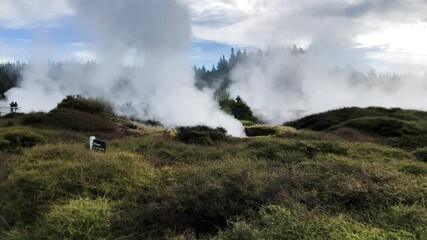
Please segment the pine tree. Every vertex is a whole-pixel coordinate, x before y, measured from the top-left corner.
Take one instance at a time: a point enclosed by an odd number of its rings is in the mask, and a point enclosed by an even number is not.
[[[234,52],[234,47],[233,49],[232,47],[230,56],[229,61],[229,63],[231,67],[235,65],[236,60],[236,56]]]
[[[242,53],[240,49],[239,49],[236,54],[236,62],[240,62],[242,59]]]

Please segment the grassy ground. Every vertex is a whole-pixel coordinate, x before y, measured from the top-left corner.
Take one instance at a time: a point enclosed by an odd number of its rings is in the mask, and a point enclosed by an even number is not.
[[[352,135],[358,135],[363,138],[363,135],[367,137],[375,138],[375,142],[408,150],[415,150],[427,146],[427,112],[412,110],[405,110],[398,108],[393,108],[389,109],[377,107],[363,108],[352,107],[333,110],[318,114],[311,115],[295,121],[285,123],[285,125],[297,128],[302,129],[326,132],[344,135],[352,132]]]
[[[0,119],[0,239],[241,239],[427,239],[427,177],[426,150],[421,147],[414,151],[389,144],[389,138],[399,139],[399,136],[387,137],[369,134],[347,126],[325,132],[315,132],[311,130],[297,130],[287,127],[250,126],[257,137],[242,139],[227,138],[205,144],[188,144],[161,132],[141,128],[124,130],[121,122],[105,116],[112,128],[108,130],[86,129],[73,130],[52,124],[29,125],[21,120],[27,116]],[[89,152],[85,143],[91,134],[103,134],[108,140],[108,153]],[[89,122],[95,118],[84,118]],[[95,116],[99,113],[88,113]]]

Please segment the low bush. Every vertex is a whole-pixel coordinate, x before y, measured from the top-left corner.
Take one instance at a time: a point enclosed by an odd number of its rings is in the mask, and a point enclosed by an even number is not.
[[[246,120],[242,120],[240,121],[243,125],[243,126],[247,127],[248,126],[253,126],[257,124],[257,122],[250,121]]]
[[[337,136],[341,139],[349,141],[360,142],[371,142],[375,140],[371,137],[364,134],[355,129],[347,128],[341,128],[331,132],[333,134]]]
[[[253,219],[241,220],[233,223],[231,229],[222,232],[213,239],[240,239],[244,240],[259,239],[282,239],[286,240],[315,239],[341,239],[345,240],[362,239],[416,239],[414,234],[403,231],[385,231],[382,229],[373,227],[346,219],[344,216],[335,216],[317,215],[313,213],[299,212],[276,206],[269,206],[264,208],[259,212],[259,216]]]
[[[34,239],[34,238],[27,228],[20,227],[16,227],[3,234],[3,237],[0,233],[0,237],[1,239],[10,240],[30,240]]]
[[[137,155],[128,153],[115,153],[101,154],[94,152],[90,152],[81,145],[49,145],[38,146],[24,153],[22,159],[26,160],[14,166],[8,174],[6,179],[0,183],[0,215],[2,219],[0,223],[0,229],[15,227],[20,224],[27,225],[34,224],[47,209],[51,205],[77,196],[94,198],[107,198],[111,200],[118,200],[131,196],[148,182],[151,166],[142,163]]]
[[[58,109],[63,108],[76,110],[85,112],[90,114],[94,114],[108,116],[112,114],[112,108],[108,103],[98,100],[89,98],[89,99],[81,97],[82,96],[73,96],[69,95],[59,103],[57,107]]]
[[[189,231],[199,235],[216,232],[218,228],[225,227],[229,219],[252,209],[256,209],[264,203],[269,196],[264,193],[266,189],[274,180],[277,175],[273,169],[269,169],[264,162],[255,162],[239,159],[230,159],[220,162],[205,162],[199,166],[195,165],[176,170],[169,167],[163,167],[157,171],[150,185],[140,192],[136,201],[124,201],[120,207],[119,213],[124,214],[115,221],[112,228],[116,231],[115,236],[133,235],[136,239],[157,238],[162,238],[166,232],[171,231],[182,233]]]
[[[378,136],[387,137],[402,137],[403,135],[414,134],[419,134],[421,129],[418,129],[416,125],[409,123],[396,119],[384,117],[367,117],[365,118],[360,118],[352,120],[347,121],[341,124],[339,127],[346,127],[356,129],[366,133],[373,134]]]
[[[29,113],[22,116],[22,120],[21,120],[23,125],[39,125],[45,123],[46,123],[46,119],[47,115],[45,113],[41,112],[31,112],[33,113]]]
[[[0,134],[0,151],[18,151],[24,148],[29,148],[41,143],[45,142],[45,140],[42,135],[40,135],[34,132],[30,131],[26,129],[8,129]]]
[[[210,145],[214,143],[227,140],[226,130],[222,128],[218,128],[214,129],[206,126],[196,126],[194,127],[181,127],[177,128],[177,139],[185,143],[194,144],[206,145]]]
[[[239,96],[234,100],[235,99],[230,99],[228,95],[227,96],[219,100],[219,104],[220,104],[222,110],[234,116],[236,119],[255,123],[259,123],[258,117],[254,116],[254,115],[251,109],[241,97]]]
[[[8,113],[10,114],[6,114],[6,115],[1,117],[1,118],[6,119],[11,119],[22,116],[23,115],[25,114],[21,113]]]
[[[416,158],[417,159],[420,161],[425,162],[427,163],[427,147],[426,147],[419,149],[413,152],[413,154]]]
[[[401,120],[410,121],[416,121],[420,119],[420,118],[413,114],[405,113],[394,113],[396,114],[392,114],[391,117],[396,118]]]
[[[245,127],[245,132],[248,137],[265,136],[270,136],[279,133],[279,131],[277,127],[264,125],[254,125],[256,126]]]
[[[48,113],[49,123],[55,126],[59,127],[63,129],[77,131],[91,131],[93,132],[112,131],[116,128],[109,120],[109,119],[104,117],[95,115],[77,110],[71,109],[59,108],[61,109],[56,109]]]
[[[153,120],[144,120],[140,122],[143,124],[149,126],[162,126],[162,125],[159,121]]]
[[[396,231],[404,231],[408,232],[412,234],[412,239],[427,239],[427,228],[424,226],[427,226],[427,211],[426,209],[416,205],[409,206],[405,205],[396,205],[391,207],[383,209],[372,210],[371,212],[364,212],[360,214],[354,216],[354,218],[367,223],[373,226],[381,228],[391,232]]]
[[[346,155],[348,150],[337,143],[323,142],[317,142],[313,144],[301,141],[285,141],[278,139],[262,139],[251,142],[247,145],[252,154],[258,158],[275,161],[279,161],[283,163],[293,163],[315,158],[319,154],[325,154]]]
[[[425,192],[423,185],[415,180],[413,180],[413,176],[407,176],[396,169],[377,166],[373,165],[367,166],[362,166],[348,162],[342,161],[335,162],[305,162],[294,169],[292,174],[283,176],[281,183],[277,183],[283,190],[276,190],[281,193],[277,196],[293,196],[299,202],[303,203],[310,209],[319,207],[328,212],[337,213],[345,211],[354,211],[365,210],[375,208],[383,208],[402,203],[409,204],[413,204],[423,200]]]
[[[86,239],[90,240],[105,239],[109,237],[110,233],[110,219],[112,215],[111,209],[107,200],[103,199],[99,199],[93,200],[84,198],[82,199],[72,200],[65,204],[53,206],[51,210],[46,214],[38,224],[36,231],[36,238],[56,240],[57,239]]]
[[[406,151],[399,149],[379,145],[371,143],[359,143],[355,144],[352,144],[349,150],[349,158],[355,160],[360,161],[375,161],[388,163],[391,160],[407,160],[413,158],[411,154]]]
[[[390,138],[380,141],[382,140],[377,141],[380,143],[384,143],[393,147],[395,147],[407,150],[413,151],[418,149],[427,146],[427,134],[421,133],[423,134],[412,136],[414,135],[398,137]]]
[[[389,109],[377,107],[360,108],[356,107],[346,107],[341,109],[331,110],[326,112],[310,115],[295,121],[284,123],[286,125],[300,129],[308,129],[318,131],[325,131],[344,122],[355,119],[359,118],[372,117],[385,117],[390,116],[404,110],[396,109]]]
[[[410,165],[408,165],[402,166],[400,170],[403,172],[414,175],[427,175],[427,167],[423,165],[417,164],[419,165],[412,164]]]

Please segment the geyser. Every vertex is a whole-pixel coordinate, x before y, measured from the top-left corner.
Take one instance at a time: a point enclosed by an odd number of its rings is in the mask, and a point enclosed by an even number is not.
[[[49,51],[38,51],[40,56],[36,56],[35,60],[23,74],[24,78],[21,87],[12,89],[6,93],[7,98],[19,101],[26,111],[51,110],[66,94],[81,94],[85,96],[101,98],[113,102],[118,113],[143,118],[156,119],[166,126],[175,125],[189,126],[202,124],[212,127],[224,127],[232,136],[244,136],[243,127],[239,121],[221,111],[218,104],[214,99],[212,91],[200,91],[194,85],[194,74],[185,56],[188,52],[191,39],[191,19],[187,7],[175,0],[112,0],[107,3],[103,0],[80,0],[72,2],[79,23],[92,39],[95,48],[98,64],[87,69],[76,68],[74,64],[64,64],[59,72],[54,72],[47,63]],[[139,67],[128,68],[122,66],[130,61]]]

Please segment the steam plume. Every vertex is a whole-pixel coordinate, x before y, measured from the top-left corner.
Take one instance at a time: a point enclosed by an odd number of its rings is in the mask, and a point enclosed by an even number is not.
[[[193,125],[202,124],[214,127],[223,126],[232,136],[244,136],[243,127],[237,120],[219,110],[219,106],[213,98],[213,93],[209,91],[201,92],[194,87],[194,74],[185,59],[191,37],[191,21],[189,13],[186,7],[174,0],[112,0],[107,3],[103,0],[79,0],[73,2],[76,14],[81,24],[92,37],[95,44],[98,64],[84,69],[77,69],[75,64],[62,64],[60,73],[54,72],[46,62],[49,56],[42,55],[42,60],[34,63],[25,71],[23,85],[6,93],[7,98],[19,101],[26,111],[43,110],[51,110],[66,94],[81,94],[85,96],[96,97],[112,101],[115,105],[117,112],[142,118],[153,118],[166,125]],[[138,67],[128,68],[122,66],[130,59],[138,60]],[[121,107],[127,103],[126,108]]]
[[[301,117],[308,114],[324,111],[341,107],[355,106],[364,107],[372,106],[397,107],[426,110],[427,98],[425,94],[427,87],[425,76],[415,75],[377,74],[373,69],[365,73],[354,70],[350,67],[337,67],[335,59],[331,59],[335,52],[330,48],[323,48],[322,52],[314,46],[303,53],[296,54],[285,50],[272,50],[263,55],[254,55],[236,66],[231,74],[232,83],[230,90],[232,95],[240,95],[264,121],[271,123],[278,124]],[[344,59],[350,59],[344,50],[337,55]]]

